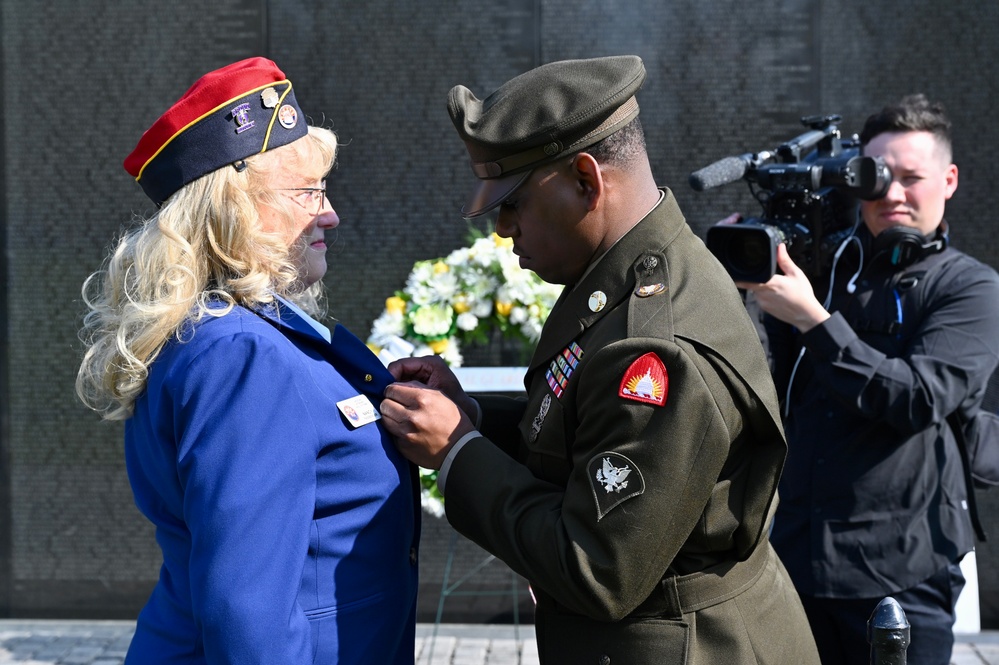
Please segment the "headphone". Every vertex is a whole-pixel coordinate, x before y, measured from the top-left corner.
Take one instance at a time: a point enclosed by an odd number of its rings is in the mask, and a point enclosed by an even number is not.
[[[890,263],[898,272],[926,257],[943,251],[949,246],[949,229],[946,221],[942,219],[931,240],[927,241],[926,237],[916,229],[903,226],[892,227],[881,232],[871,241],[872,261],[883,253],[887,253]],[[823,306],[828,309],[832,294],[836,266],[840,256],[850,242],[856,242],[863,258],[864,244],[852,232],[841,243],[834,256],[828,294]],[[807,348],[803,345],[793,366],[787,387],[783,413],[786,418],[789,414],[791,390],[798,367]],[[901,327],[903,312],[900,293],[897,288],[893,289],[897,318],[887,332],[895,332]],[[856,282],[863,269],[861,265],[846,286],[847,293],[853,294],[856,290]]]
[[[887,253],[890,264],[900,270],[905,268],[930,255],[944,251],[949,246],[949,235],[946,221],[941,221],[931,240],[927,241],[926,237],[915,228],[903,226],[897,226],[884,230],[873,239],[872,247],[873,255],[878,256]]]

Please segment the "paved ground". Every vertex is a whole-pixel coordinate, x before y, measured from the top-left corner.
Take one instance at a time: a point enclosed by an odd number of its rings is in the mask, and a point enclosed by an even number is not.
[[[133,622],[101,621],[92,622],[71,621],[0,620],[0,665],[121,665],[134,627]],[[533,626],[441,624],[435,636],[433,624],[420,624],[417,629],[416,655],[418,665],[538,665]],[[953,665],[999,665],[999,632],[991,631],[972,635],[960,635],[951,661]]]

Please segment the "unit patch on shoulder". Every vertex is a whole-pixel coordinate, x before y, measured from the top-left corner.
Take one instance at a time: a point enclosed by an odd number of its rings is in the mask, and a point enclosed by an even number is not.
[[[637,466],[626,457],[617,453],[609,452],[593,456],[587,466],[587,471],[596,505],[598,522],[614,508],[626,500],[644,493],[645,486],[643,477]]]
[[[665,405],[668,389],[668,378],[665,366],[661,359],[653,352],[649,352],[640,357],[629,366],[625,372],[620,385],[619,396],[625,398],[661,406]]]

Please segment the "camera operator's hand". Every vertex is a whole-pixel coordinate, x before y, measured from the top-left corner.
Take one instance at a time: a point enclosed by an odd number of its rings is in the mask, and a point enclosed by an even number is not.
[[[816,298],[812,286],[804,272],[792,261],[787,252],[786,246],[782,243],[778,246],[777,263],[778,267],[783,274],[777,274],[764,284],[737,282],[736,285],[753,293],[760,307],[766,312],[777,318],[798,328],[803,333],[826,320],[830,315]]]

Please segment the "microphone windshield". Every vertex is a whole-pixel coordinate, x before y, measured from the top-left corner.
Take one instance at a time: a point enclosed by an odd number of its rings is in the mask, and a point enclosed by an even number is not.
[[[696,191],[702,191],[736,181],[744,177],[750,161],[744,156],[739,157],[727,157],[690,174],[689,179],[690,186]]]

